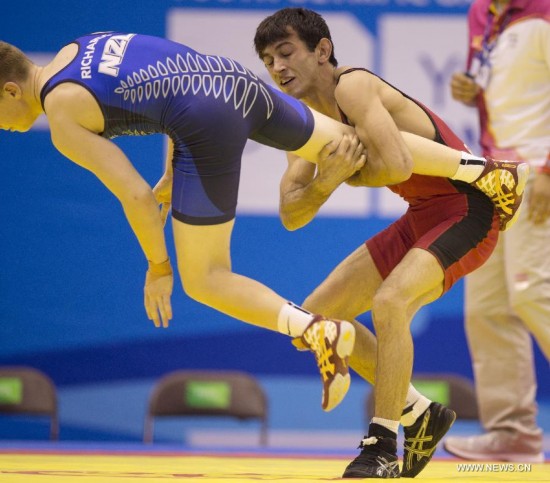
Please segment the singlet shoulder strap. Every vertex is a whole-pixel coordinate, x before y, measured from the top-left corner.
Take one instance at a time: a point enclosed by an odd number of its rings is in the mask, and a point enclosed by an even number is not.
[[[355,67],[356,68],[351,68],[347,69],[339,74],[336,81],[338,83],[341,77],[346,74],[357,71],[362,71],[375,75],[377,75],[365,68]]]
[[[73,59],[66,65],[56,73],[49,78],[45,83],[40,92],[40,100],[43,110],[45,98],[49,92],[59,84],[68,81],[60,79],[60,75],[72,66],[75,61],[79,56],[81,49],[81,39],[77,39],[71,42],[70,42],[63,47],[64,48],[70,45],[77,45],[77,51]]]
[[[355,67],[357,68],[350,68],[345,70],[339,74],[336,80],[337,85],[339,82],[341,77],[346,74],[357,71],[364,71],[372,74],[372,72],[365,68]],[[341,119],[344,124],[351,125],[351,124],[347,116],[342,110],[338,104],[338,108],[341,118]]]

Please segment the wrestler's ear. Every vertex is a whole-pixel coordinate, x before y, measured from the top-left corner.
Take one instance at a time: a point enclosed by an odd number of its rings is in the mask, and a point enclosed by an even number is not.
[[[329,61],[332,53],[333,48],[332,43],[328,38],[323,37],[318,43],[316,49],[317,54],[319,63],[323,64]]]
[[[22,94],[22,92],[20,86],[14,82],[8,81],[2,87],[2,95],[11,97],[15,99],[20,99]]]

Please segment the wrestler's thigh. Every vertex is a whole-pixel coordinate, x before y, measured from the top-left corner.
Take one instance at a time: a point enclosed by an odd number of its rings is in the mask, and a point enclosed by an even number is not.
[[[188,281],[206,278],[212,272],[216,270],[231,270],[230,243],[234,220],[225,223],[210,225],[195,225],[181,222],[173,218],[173,228],[178,267],[182,281],[185,285]]]
[[[308,310],[328,316],[349,320],[371,309],[372,299],[374,294],[383,281],[366,246],[362,245],[339,264],[305,301],[304,305]]]

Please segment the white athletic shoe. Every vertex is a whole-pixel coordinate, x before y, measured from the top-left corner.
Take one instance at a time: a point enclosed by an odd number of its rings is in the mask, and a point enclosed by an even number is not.
[[[538,437],[534,439],[531,437],[504,430],[487,432],[482,435],[467,437],[449,437],[444,440],[444,449],[448,452],[458,457],[468,460],[479,461],[483,460],[512,462],[523,463],[544,463],[544,454],[541,450],[542,443]]]

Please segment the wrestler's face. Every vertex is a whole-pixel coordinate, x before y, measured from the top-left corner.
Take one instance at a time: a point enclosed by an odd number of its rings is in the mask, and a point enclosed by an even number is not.
[[[28,104],[22,95],[21,87],[17,84],[13,82],[7,82],[2,88],[0,92],[0,129],[12,131],[18,131],[23,132],[28,131],[36,119],[36,115],[32,111]]]
[[[317,48],[312,52],[292,28],[288,28],[289,35],[284,39],[273,43],[267,46],[263,51],[261,57],[264,64],[274,82],[279,86],[282,91],[296,98],[300,99],[309,96],[315,88],[315,84],[319,76],[319,70],[322,64],[319,61],[319,53]]]

